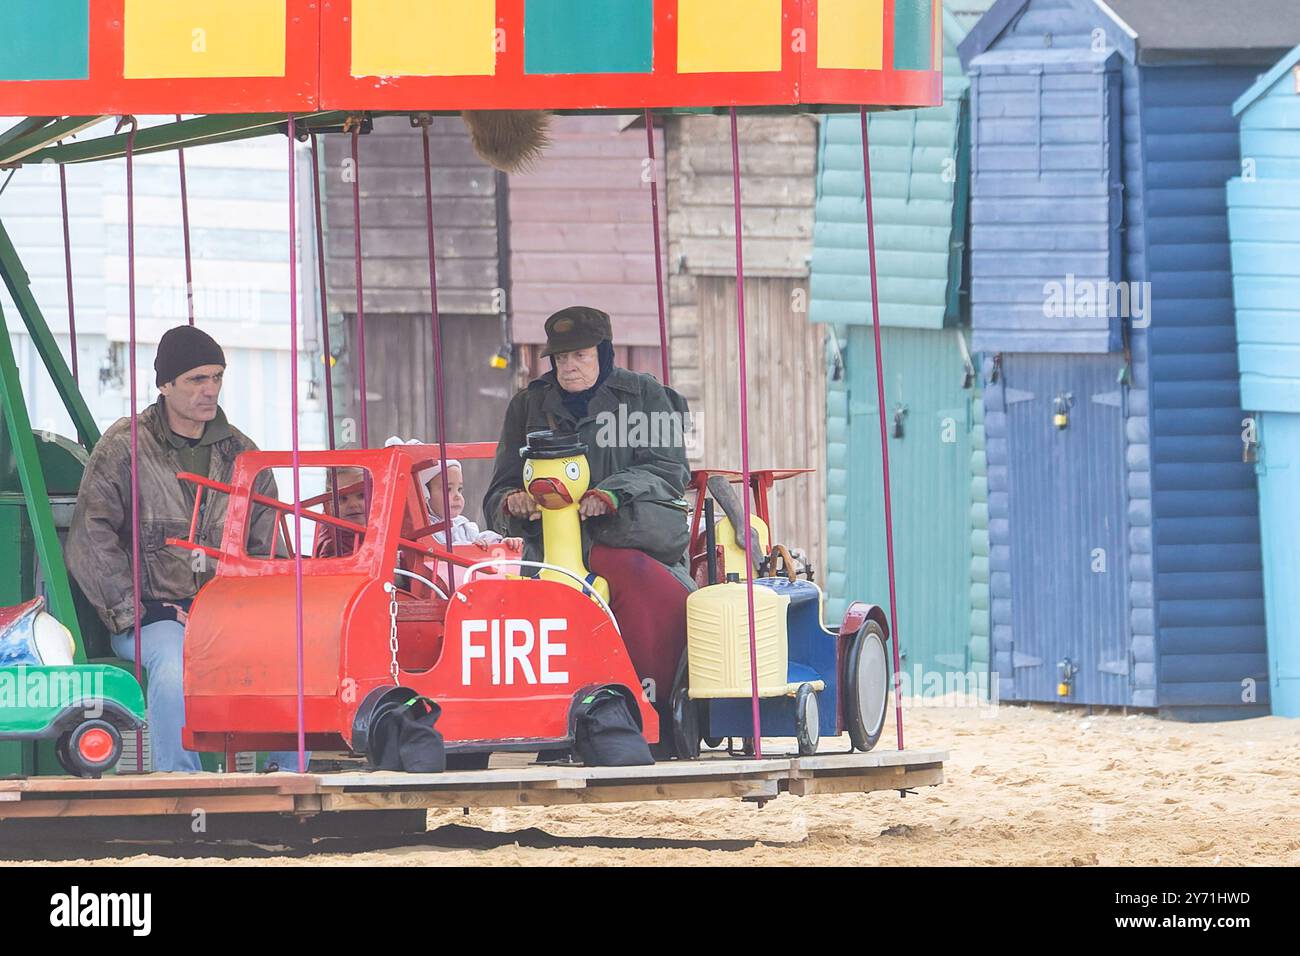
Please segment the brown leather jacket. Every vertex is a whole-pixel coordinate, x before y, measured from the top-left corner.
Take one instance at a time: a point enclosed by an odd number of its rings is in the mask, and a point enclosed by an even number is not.
[[[111,633],[121,633],[135,626],[131,559],[130,420],[124,417],[109,428],[95,447],[82,479],[65,552],[67,567]],[[147,407],[138,417],[139,506],[142,600],[174,601],[192,598],[215,573],[216,560],[165,544],[168,537],[185,538],[193,512],[194,485],[178,481],[176,474],[182,470],[176,450],[167,442],[165,416],[159,403]],[[237,454],[257,448],[248,437],[230,425],[230,435],[213,443],[208,478],[228,483]],[[220,548],[228,497],[208,490],[203,496],[196,541],[212,548]],[[275,513],[269,508],[255,509],[249,544],[250,551],[264,553],[269,547]],[[257,477],[256,492],[276,497],[274,476],[268,471]]]

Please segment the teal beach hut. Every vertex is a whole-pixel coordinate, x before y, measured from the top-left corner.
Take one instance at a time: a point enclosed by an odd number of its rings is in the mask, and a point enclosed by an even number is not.
[[[1242,400],[1246,415],[1247,438],[1255,438],[1264,570],[1270,692],[1273,714],[1300,718],[1300,526],[1300,49],[1298,45],[1236,101],[1232,110],[1240,121],[1242,172],[1228,183],[1229,224]]]

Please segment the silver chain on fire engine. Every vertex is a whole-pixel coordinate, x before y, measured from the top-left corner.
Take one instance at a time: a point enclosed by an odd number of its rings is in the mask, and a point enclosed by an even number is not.
[[[398,642],[398,605],[396,597],[396,587],[391,583],[386,583],[385,588],[390,595],[389,610],[390,625],[389,646],[391,654],[390,671],[394,685],[399,685]]]

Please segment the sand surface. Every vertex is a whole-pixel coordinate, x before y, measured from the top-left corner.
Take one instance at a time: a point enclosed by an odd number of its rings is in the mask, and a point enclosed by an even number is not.
[[[785,795],[761,808],[737,801],[693,801],[577,807],[431,811],[428,835],[393,845],[393,840],[335,850],[260,847],[95,846],[84,859],[104,864],[251,865],[803,865],[922,864],[1155,865],[1300,865],[1300,720],[1268,718],[1217,724],[1179,724],[1145,715],[1097,714],[1032,707],[965,707],[934,701],[904,711],[908,746],[948,748],[947,781],[902,799],[896,792],[803,797]],[[843,749],[848,738],[822,742],[825,750]],[[893,718],[880,746],[894,746]],[[13,862],[25,856],[9,851],[2,858]]]

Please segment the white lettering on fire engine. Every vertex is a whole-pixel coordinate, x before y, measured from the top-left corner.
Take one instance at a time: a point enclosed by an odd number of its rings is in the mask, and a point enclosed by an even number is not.
[[[506,684],[514,683],[515,666],[516,661],[524,675],[525,683],[536,684],[537,680],[528,656],[533,650],[535,638],[531,620],[513,620],[506,621],[505,640]],[[523,635],[525,639],[522,644],[516,644],[514,639],[515,635]]]
[[[552,657],[561,657],[567,654],[567,645],[551,641],[552,631],[563,632],[567,629],[567,619],[542,619],[540,623],[540,660],[541,684],[567,684],[570,676],[567,671],[551,671],[550,662]]]
[[[486,632],[489,624],[483,620],[465,620],[462,624],[462,683],[465,687],[471,684],[471,660],[484,658],[486,654],[485,648],[475,645],[472,641],[472,634]]]
[[[515,685],[517,672],[525,684],[566,684],[569,680],[568,670],[552,670],[552,661],[567,655],[567,644],[554,640],[553,636],[563,634],[567,629],[567,618],[541,619],[535,630],[533,621],[526,619],[462,620],[462,685],[472,685],[472,665],[475,660],[489,660],[492,685]],[[535,650],[538,655],[538,667],[534,669],[531,656]],[[487,645],[475,641],[479,635],[487,635]]]

